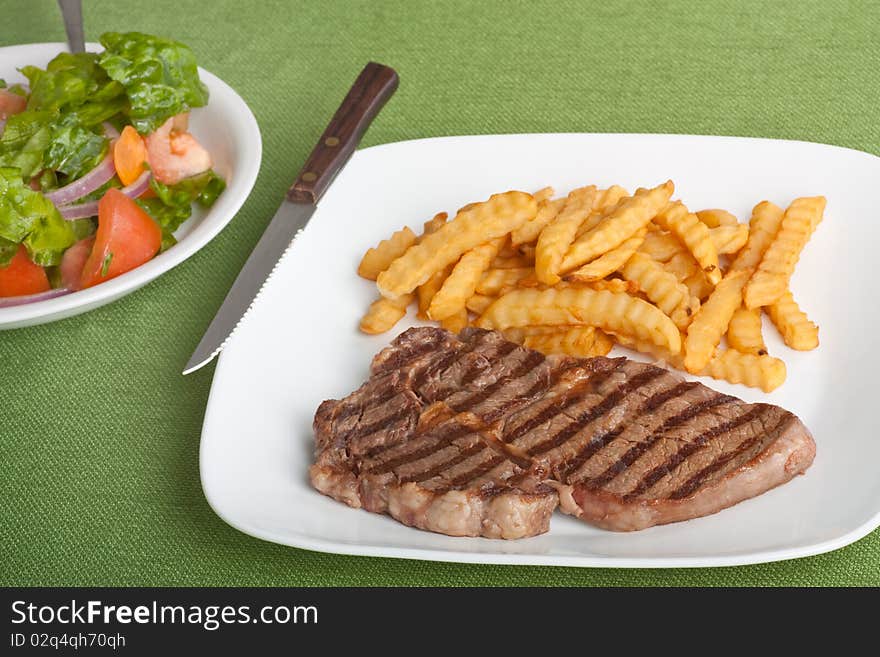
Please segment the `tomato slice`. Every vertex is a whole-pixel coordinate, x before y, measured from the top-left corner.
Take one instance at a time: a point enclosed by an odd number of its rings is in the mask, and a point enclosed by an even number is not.
[[[8,297],[35,294],[47,291],[51,288],[45,270],[40,266],[33,263],[28,257],[24,246],[20,245],[18,251],[7,266],[0,268],[0,297]]]
[[[133,201],[117,189],[111,188],[104,195],[98,205],[98,227],[93,248],[84,265],[80,282],[80,288],[87,288],[103,282],[120,275],[152,259],[159,252],[162,237],[160,228],[156,222]]]
[[[22,112],[26,108],[27,102],[26,98],[11,92],[5,89],[0,89],[0,119],[6,119],[15,114]]]
[[[90,236],[75,243],[65,251],[59,268],[63,286],[73,290],[79,289],[83,270],[86,262],[92,250],[95,240],[94,236]]]

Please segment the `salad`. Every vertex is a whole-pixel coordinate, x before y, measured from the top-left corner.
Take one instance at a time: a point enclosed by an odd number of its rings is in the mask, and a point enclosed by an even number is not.
[[[188,111],[207,104],[208,90],[200,80],[193,51],[179,42],[141,33],[105,33],[100,37],[103,53],[58,54],[44,69],[29,65],[19,69],[29,83],[10,85],[0,79],[0,307],[44,300],[97,285],[145,263],[175,243],[174,232],[191,214],[194,203],[210,207],[226,185],[213,171],[211,156],[188,131]]]

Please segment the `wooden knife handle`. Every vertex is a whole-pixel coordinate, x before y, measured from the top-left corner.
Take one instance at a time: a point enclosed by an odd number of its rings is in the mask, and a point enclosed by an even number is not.
[[[394,69],[371,61],[361,72],[338,109],[288,192],[288,201],[300,203],[317,203],[332,181],[354,152],[362,136],[378,113],[397,88],[400,79]]]

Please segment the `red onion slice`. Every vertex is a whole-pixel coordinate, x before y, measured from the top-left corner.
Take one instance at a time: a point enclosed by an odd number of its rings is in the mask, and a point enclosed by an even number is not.
[[[73,220],[90,217],[97,216],[98,212],[98,201],[93,201],[83,204],[71,205],[58,208],[58,210],[62,217],[67,220]]]
[[[120,137],[120,133],[118,131],[111,123],[107,122],[103,122],[102,125],[105,135],[109,140],[114,141]]]
[[[111,148],[107,155],[98,166],[80,178],[65,186],[44,195],[57,206],[67,205],[99,188],[113,178],[116,174]]]
[[[59,212],[64,219],[71,220],[88,217],[97,216],[98,212],[98,201],[91,201],[93,202],[75,205],[70,205],[58,208]],[[146,169],[132,184],[121,189],[120,191],[127,196],[134,199],[140,197],[149,187],[151,172]]]
[[[28,304],[55,298],[71,293],[72,290],[65,288],[59,288],[36,294],[10,297],[0,297],[0,308],[11,307]]]

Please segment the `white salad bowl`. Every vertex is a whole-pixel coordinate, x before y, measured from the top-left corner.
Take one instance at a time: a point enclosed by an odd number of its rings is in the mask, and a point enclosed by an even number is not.
[[[82,313],[113,301],[138,289],[193,255],[219,233],[236,214],[248,196],[256,180],[261,162],[262,144],[259,129],[253,113],[239,95],[223,81],[200,67],[199,74],[210,93],[208,104],[191,112],[189,129],[212,156],[215,171],[226,181],[226,188],[209,210],[194,205],[193,215],[175,233],[178,243],[148,262],[124,274],[93,287],[56,298],[0,309],[0,329],[9,329],[50,322]],[[29,64],[43,67],[59,53],[68,49],[64,43],[41,43],[0,48],[0,77],[10,84],[26,81],[16,69]],[[86,51],[97,52],[101,50],[100,44],[88,43]]]

